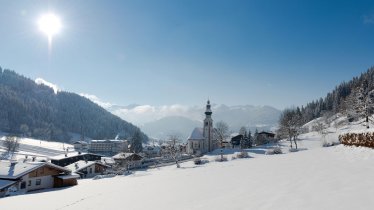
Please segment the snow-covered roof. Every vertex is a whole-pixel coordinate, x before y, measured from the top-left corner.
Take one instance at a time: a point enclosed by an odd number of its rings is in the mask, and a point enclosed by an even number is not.
[[[205,139],[203,135],[203,128],[200,128],[196,127],[193,131],[188,139],[189,140],[203,140]]]
[[[0,179],[16,179],[36,169],[44,166],[47,165],[51,167],[56,168],[62,171],[66,172],[70,172],[70,170],[66,168],[61,167],[48,162],[18,162],[4,161],[0,161]]]
[[[76,179],[81,177],[77,174],[73,173],[68,175],[64,175],[56,176],[59,178],[64,180],[69,179]]]
[[[111,157],[102,157],[101,160],[104,164],[110,165],[115,163],[114,159]]]
[[[122,143],[128,141],[126,140],[91,140],[91,143]]]
[[[78,144],[87,145],[88,143],[84,141],[77,141],[73,143],[73,145]]]
[[[143,157],[135,153],[125,153],[121,152],[121,153],[116,154],[118,155],[113,156],[113,159],[129,159],[127,158],[131,157],[135,159],[142,159]]]
[[[0,189],[2,189],[11,185],[15,183],[16,183],[16,181],[4,180],[0,180]]]
[[[49,158],[52,160],[58,160],[63,159],[69,157],[72,157],[80,155],[79,152],[74,152],[76,151],[67,153],[67,157],[64,155],[66,154],[64,154],[57,155]],[[80,154],[84,154],[86,153],[82,153]]]
[[[82,160],[78,161],[69,165],[65,166],[65,167],[74,172],[76,172],[80,170],[90,166],[94,164],[99,164],[104,166],[105,165],[101,163],[96,161],[85,161]]]
[[[60,160],[73,157],[87,155],[101,156],[100,157],[102,156],[97,154],[91,153],[83,153],[75,152],[71,152],[67,154],[67,157],[63,154],[51,157],[50,159],[53,160]]]

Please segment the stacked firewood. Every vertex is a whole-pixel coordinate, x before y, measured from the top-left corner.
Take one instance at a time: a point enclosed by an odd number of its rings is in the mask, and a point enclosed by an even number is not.
[[[339,140],[342,144],[346,145],[361,146],[367,147],[374,148],[374,133],[371,133],[368,132],[364,133],[348,133],[341,135],[339,135]]]

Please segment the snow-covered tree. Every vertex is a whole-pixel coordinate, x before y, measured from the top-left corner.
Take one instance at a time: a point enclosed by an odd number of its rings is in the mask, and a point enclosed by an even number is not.
[[[220,144],[220,148],[221,160],[222,161],[224,160],[223,153],[223,143],[229,136],[229,126],[223,121],[219,121],[218,123],[217,121],[215,128],[217,137]]]
[[[347,106],[347,113],[349,117],[352,117],[358,119],[362,124],[368,128],[370,127],[370,122],[374,122],[371,116],[374,112],[374,92],[373,85],[365,81],[366,82],[363,82],[361,86],[353,90],[350,95],[346,98]]]
[[[18,150],[19,146],[19,139],[17,137],[13,136],[7,136],[3,142],[3,147],[5,147],[7,153],[11,155],[13,158],[13,154]]]
[[[141,133],[139,129],[136,129],[131,139],[130,151],[134,153],[137,153],[142,152],[143,148],[142,146],[142,142]]]
[[[256,127],[255,132],[253,138],[253,142],[255,142],[256,146],[258,144],[257,139],[258,141],[258,130]]]
[[[180,168],[179,160],[181,155],[181,141],[179,135],[175,134],[170,134],[167,141],[167,145],[164,151],[164,154],[162,155],[165,155],[173,159],[176,164],[177,168]]]
[[[278,133],[281,137],[286,137],[290,142],[290,147],[293,148],[292,140],[294,142],[296,150],[298,146],[297,143],[297,138],[301,131],[302,124],[303,124],[301,111],[297,108],[298,109],[285,109],[281,115],[279,122],[279,126]]]
[[[244,136],[242,137],[246,137],[247,134],[246,129],[244,126],[242,126],[239,131],[239,134],[242,135]]]

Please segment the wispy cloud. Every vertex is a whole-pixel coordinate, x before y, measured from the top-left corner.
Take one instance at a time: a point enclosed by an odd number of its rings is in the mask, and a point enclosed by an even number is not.
[[[106,109],[112,106],[112,104],[108,102],[104,102],[96,96],[91,94],[80,93],[79,95],[85,97],[89,99],[93,102]]]
[[[60,91],[59,87],[57,85],[47,81],[41,78],[37,78],[36,80],[35,78],[35,83],[39,85],[43,84],[44,85],[49,87],[53,89],[53,90],[56,95],[58,91]]]
[[[374,24],[374,14],[369,14],[371,15],[365,15],[363,16],[363,20],[364,24]]]
[[[190,118],[190,119],[201,120],[202,116],[201,115],[201,110],[200,112],[193,107],[186,106],[178,104],[172,105],[157,106],[147,105],[141,105],[134,107],[128,108],[124,107],[111,110],[112,113],[128,121],[139,125],[166,117],[171,116],[180,116]]]
[[[187,106],[178,104],[157,106],[147,105],[120,106],[107,102],[102,101],[99,97],[91,94],[81,93],[80,95],[89,99],[100,106],[110,111],[114,114],[120,117],[125,120],[138,125],[142,125],[146,123],[166,117],[171,116],[181,116],[197,120],[201,120],[202,116],[201,117],[202,111],[196,107]]]

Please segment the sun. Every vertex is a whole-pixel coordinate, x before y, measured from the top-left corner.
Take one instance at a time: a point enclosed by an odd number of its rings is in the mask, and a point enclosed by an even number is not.
[[[41,15],[38,20],[38,26],[41,31],[48,37],[49,42],[51,42],[53,36],[59,33],[62,27],[61,21],[59,17],[56,15],[52,13],[46,13],[48,14]]]

